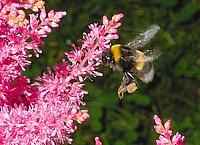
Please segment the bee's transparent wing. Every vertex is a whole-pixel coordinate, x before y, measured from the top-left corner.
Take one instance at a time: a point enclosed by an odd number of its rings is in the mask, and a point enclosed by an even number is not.
[[[157,59],[163,52],[159,49],[152,49],[150,50],[145,50],[143,51],[144,55],[144,60],[145,62],[149,61],[153,61]]]
[[[151,62],[157,59],[163,52],[159,49],[153,49],[149,50],[145,50],[141,52],[144,53],[144,57],[143,57],[139,59],[136,55],[134,56],[130,56],[124,57],[122,58],[124,61],[128,61],[141,62],[139,61],[149,62],[150,61]]]
[[[157,25],[151,25],[148,29],[140,34],[140,35],[136,37],[136,39],[126,45],[128,47],[133,48],[137,48],[145,46],[155,35],[160,29],[161,28]]]

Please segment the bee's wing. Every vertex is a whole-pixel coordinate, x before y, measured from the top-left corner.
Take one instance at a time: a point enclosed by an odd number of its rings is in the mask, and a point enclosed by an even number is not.
[[[157,25],[151,25],[147,30],[143,32],[138,36],[137,35],[136,39],[126,45],[128,47],[136,49],[137,48],[145,46],[155,35],[160,29],[161,28]]]
[[[144,55],[144,60],[145,62],[149,61],[153,61],[157,59],[163,52],[159,49],[152,49],[150,50],[145,50],[143,51]]]
[[[147,62],[151,62],[157,59],[163,52],[159,49],[153,49],[149,50],[145,50],[139,53],[143,54],[141,56],[143,57],[138,57],[137,55],[124,57],[122,59],[125,61],[131,61],[138,62],[142,61]]]

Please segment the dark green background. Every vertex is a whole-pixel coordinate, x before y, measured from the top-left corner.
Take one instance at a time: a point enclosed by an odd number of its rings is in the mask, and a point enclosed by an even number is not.
[[[43,52],[38,59],[32,57],[33,65],[27,68],[25,74],[32,78],[42,74],[47,66],[53,66],[56,62],[60,62],[64,56],[63,51],[70,51],[71,47],[67,43],[71,41],[79,45],[77,40],[82,38],[82,32],[89,32],[88,25],[95,22],[102,23],[103,14],[109,17],[117,13],[123,13],[124,17],[121,21],[123,25],[119,29],[119,39],[111,42],[112,44],[119,43],[125,44],[132,40],[143,30],[152,24],[156,24],[160,25],[161,29],[154,39],[146,47],[146,49],[157,48],[162,49],[164,53],[155,62],[155,77],[153,83],[145,84],[138,80],[138,89],[136,93],[132,94],[125,94],[124,99],[120,100],[117,95],[117,90],[120,84],[122,75],[118,72],[115,72],[108,68],[101,66],[99,71],[104,73],[104,77],[93,78],[93,82],[87,81],[85,88],[89,93],[83,100],[88,104],[83,109],[88,109],[91,116],[86,125],[78,125],[78,129],[72,136],[74,140],[73,145],[94,145],[94,136],[99,136],[104,145],[153,145],[158,137],[153,128],[154,122],[152,118],[155,113],[165,121],[168,119],[172,119],[172,126],[174,135],[178,130],[186,139],[185,144],[199,144],[200,128],[200,97],[200,17],[200,0],[117,0],[113,1],[103,0],[99,1],[91,0],[47,0],[46,5],[48,11],[52,9],[59,10],[65,10],[68,14],[61,20],[60,27],[52,32],[45,40],[45,45],[42,46]]]

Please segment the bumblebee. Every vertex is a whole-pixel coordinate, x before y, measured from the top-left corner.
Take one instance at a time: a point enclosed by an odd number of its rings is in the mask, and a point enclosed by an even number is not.
[[[118,96],[122,99],[124,95],[125,92],[132,93],[136,91],[137,87],[137,82],[135,78],[135,76],[141,80],[145,83],[148,83],[152,81],[154,76],[154,70],[153,61],[159,57],[162,53],[160,49],[145,50],[143,51],[138,50],[138,48],[143,47],[153,38],[160,29],[161,28],[157,25],[153,25],[148,28],[148,29],[144,31],[132,41],[126,45],[117,44],[113,45],[110,49],[102,54],[102,63],[107,66],[108,66],[114,70],[118,71],[123,73],[123,77],[121,83],[121,84],[118,90]]]

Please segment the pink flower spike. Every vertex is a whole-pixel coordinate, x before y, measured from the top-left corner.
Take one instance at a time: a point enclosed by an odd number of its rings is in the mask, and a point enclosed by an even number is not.
[[[58,27],[60,25],[56,24],[58,23],[52,22],[48,24],[52,27]]]
[[[184,140],[184,136],[181,136],[177,131],[176,135],[174,135],[171,139],[172,134],[172,130],[170,129],[171,127],[170,125],[171,121],[169,119],[164,125],[163,127],[162,122],[160,118],[156,115],[155,114],[153,118],[155,121],[156,125],[154,127],[156,131],[156,132],[160,134],[159,139],[160,140],[156,140],[157,145],[183,145]]]
[[[107,16],[103,16],[103,25],[108,25],[108,20]]]
[[[181,133],[180,135],[178,131],[172,138],[172,142],[176,145],[183,145],[184,141],[184,136],[181,136]]]
[[[157,124],[162,124],[162,122],[160,118],[156,115],[154,115],[153,118],[156,124],[159,125]]]
[[[169,130],[170,128],[170,126],[171,120],[168,120],[164,125],[165,129]]]
[[[50,33],[51,33],[51,28],[49,26],[45,26],[42,28],[45,32]]]
[[[82,46],[78,46],[72,45],[73,50],[64,54],[68,57],[62,60],[61,64],[56,63],[52,68],[48,67],[46,72],[41,76],[36,77],[36,82],[32,83],[29,78],[22,76],[22,73],[31,62],[29,59],[32,55],[29,51],[33,51],[37,58],[42,51],[40,48],[44,43],[43,38],[48,36],[52,27],[58,27],[58,23],[63,16],[66,15],[66,12],[56,12],[53,10],[47,13],[44,6],[45,2],[41,0],[4,0],[0,5],[1,9],[0,14],[1,16],[0,31],[0,44],[1,50],[0,57],[1,61],[0,82],[1,89],[0,106],[0,117],[1,127],[0,144],[39,144],[71,144],[73,140],[72,140],[71,136],[78,127],[74,124],[76,122],[84,124],[90,116],[87,110],[81,110],[80,108],[86,104],[83,100],[85,95],[89,92],[83,90],[84,82],[87,78],[101,76],[102,74],[96,70],[101,63],[101,58],[102,52],[109,48],[111,45],[110,41],[118,38],[117,29],[115,28],[121,24],[118,21],[119,17],[115,16],[115,20],[110,20],[105,16],[103,19],[103,24],[99,24],[95,23],[90,25],[90,32],[83,34]],[[98,137],[95,140],[97,145],[103,145]]]
[[[37,15],[31,14],[29,15],[30,19],[30,25],[33,30],[36,29],[37,29],[38,25]]]
[[[95,137],[95,145],[102,145],[102,142],[101,142],[99,137]]]
[[[88,110],[79,110],[81,111],[77,112],[77,117],[76,115],[77,119],[76,119],[78,123],[83,124],[87,123],[86,122],[86,118],[87,119],[91,116],[88,114]]]
[[[52,19],[55,13],[54,10],[52,10],[48,13],[48,17],[51,19]]]
[[[116,14],[112,17],[112,21],[113,19],[116,23],[117,22],[122,18],[123,18],[124,15],[121,13],[120,14]]]
[[[113,34],[109,34],[105,37],[109,40],[118,39],[120,37],[116,34],[112,35]]]
[[[45,8],[43,8],[41,9],[40,20],[43,21],[46,17],[46,12]]]
[[[163,136],[161,134],[159,137],[159,140],[156,140],[157,145],[171,145],[171,144],[170,140],[169,140]]]

